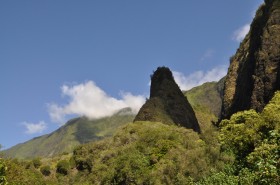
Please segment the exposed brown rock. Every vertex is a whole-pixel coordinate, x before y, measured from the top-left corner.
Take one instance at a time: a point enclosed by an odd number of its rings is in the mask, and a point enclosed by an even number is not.
[[[271,99],[275,91],[280,89],[280,0],[265,0],[265,3],[259,8],[251,25],[250,31],[241,44],[235,55],[231,58],[230,65],[226,79],[225,84],[222,112],[221,118],[229,118],[232,114],[242,110],[253,109],[261,112],[264,107]]]

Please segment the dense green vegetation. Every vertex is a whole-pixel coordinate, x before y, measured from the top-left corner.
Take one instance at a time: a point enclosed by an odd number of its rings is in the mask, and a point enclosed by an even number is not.
[[[239,112],[233,115],[230,120],[223,120],[221,123],[220,139],[222,146],[222,150],[232,155],[235,159],[232,165],[232,174],[238,175],[240,177],[244,177],[249,176],[252,182],[259,184],[280,184],[280,159],[280,113],[280,92],[277,92],[274,97],[260,114],[253,110]]]
[[[41,158],[34,158],[32,161],[33,166],[37,169],[42,165],[42,163],[40,159]]]
[[[210,145],[200,138],[198,134],[191,130],[173,125],[167,125],[157,122],[135,122],[124,127],[112,138],[94,143],[82,145],[75,150],[73,156],[77,166],[84,166],[80,170],[80,176],[76,179],[77,183],[88,181],[89,184],[166,184],[181,184],[192,180],[193,179],[197,180],[209,173],[211,169],[217,168],[221,165],[218,145]]]
[[[193,108],[199,109],[200,107],[202,111],[208,110],[206,111],[211,113],[218,117],[220,116],[222,101],[222,95],[223,91],[224,81],[225,78],[222,78],[220,81],[216,82],[208,82],[184,92]]]
[[[228,120],[223,120],[220,124],[221,129],[219,133],[219,140],[221,144],[221,152],[227,155],[228,157],[233,159],[233,161],[227,164],[223,171],[210,175],[201,181],[205,184],[257,184],[272,185],[280,184],[280,140],[280,117],[279,113],[280,109],[280,92],[277,92],[274,97],[261,113],[258,113],[254,110],[250,110],[236,113]]]
[[[223,120],[220,124],[220,130],[216,129],[212,126],[198,134],[192,130],[174,125],[168,125],[157,122],[135,122],[124,126],[112,137],[78,146],[71,155],[66,154],[55,157],[20,161],[15,159],[5,159],[1,161],[1,180],[5,175],[9,184],[54,184],[196,184],[200,185],[213,184],[280,184],[279,172],[280,162],[280,131],[280,93],[276,93],[274,97],[261,113],[250,110],[236,113],[228,120]]]
[[[67,175],[68,174],[70,169],[70,165],[68,160],[62,160],[58,162],[56,168],[56,172],[63,175]]]
[[[190,130],[174,126],[164,125],[160,123],[142,122],[129,125],[125,127],[111,139],[106,140],[93,144],[83,145],[76,149],[74,153],[74,158],[77,163],[88,161],[91,168],[81,170],[82,173],[87,170],[86,178],[90,177],[88,183],[139,184],[252,184],[280,184],[280,179],[279,172],[280,162],[279,158],[280,152],[280,134],[279,130],[280,126],[280,93],[276,93],[275,96],[262,112],[258,113],[253,110],[239,112],[233,115],[230,120],[223,120],[220,125],[220,131],[217,135],[219,140],[208,132],[198,135]],[[216,133],[213,129],[211,133]],[[83,179],[83,174],[79,177]]]
[[[6,176],[6,172],[7,168],[5,164],[3,159],[0,158],[0,185],[6,185],[7,183]]]
[[[222,104],[222,94],[224,83],[224,78],[223,78],[218,82],[208,82],[197,87],[195,87],[185,92],[184,93],[184,94],[188,99],[195,112],[195,114],[199,122],[202,132],[209,130],[212,125],[212,122],[217,122],[220,115]]]

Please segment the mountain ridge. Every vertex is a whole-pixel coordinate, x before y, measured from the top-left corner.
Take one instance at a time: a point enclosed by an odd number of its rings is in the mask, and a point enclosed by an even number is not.
[[[240,45],[234,56],[230,60],[230,64],[226,78],[225,85],[222,109],[221,119],[228,118],[234,113],[244,110],[254,109],[260,112],[273,96],[276,90],[280,89],[280,31],[280,0],[265,0],[264,4],[260,6],[252,23],[249,32]]]
[[[56,130],[49,134],[46,134],[32,139],[23,143],[20,143],[6,150],[2,151],[6,156],[16,158],[21,158],[44,157],[51,157],[62,153],[66,153],[70,152],[77,146],[81,144],[102,139],[110,136],[114,133],[116,129],[127,123],[132,122],[135,116],[130,109],[125,108],[116,113],[112,116],[98,119],[94,120],[91,120],[85,117],[74,118],[69,120],[62,126]]]

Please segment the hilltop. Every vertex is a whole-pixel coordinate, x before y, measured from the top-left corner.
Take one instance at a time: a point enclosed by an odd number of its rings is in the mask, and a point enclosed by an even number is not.
[[[172,74],[169,68],[165,67],[158,67],[151,77],[150,97],[142,107],[136,116],[134,121],[147,121],[160,122],[168,124],[174,124],[188,128],[192,129],[197,132],[200,132],[200,128],[197,119],[193,110],[187,99],[183,94],[179,87],[176,83]]]

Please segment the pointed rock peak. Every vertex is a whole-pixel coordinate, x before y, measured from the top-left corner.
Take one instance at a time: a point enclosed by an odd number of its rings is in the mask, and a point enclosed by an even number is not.
[[[177,85],[169,68],[165,67],[158,67],[157,69],[151,77],[150,99],[146,101],[146,102],[141,108],[134,121],[146,121],[161,122],[167,124],[174,124],[186,127],[187,128],[192,129],[197,132],[200,132],[200,128],[194,112],[186,97],[183,94],[178,85]]]
[[[172,73],[170,69],[166,67],[158,67],[157,69],[151,77],[151,82],[150,97],[162,96],[163,94],[167,93],[166,88],[168,88],[168,86],[177,86],[177,85],[173,77]],[[178,89],[179,87],[178,88],[174,87],[172,87]]]
[[[223,101],[221,119],[228,118],[233,114],[239,111],[253,109],[260,112],[273,96],[275,91],[280,90],[280,0],[265,0],[265,3],[257,10],[256,15],[251,25],[250,31],[241,44],[235,55],[231,58],[227,76],[225,82],[224,94]]]
[[[170,69],[166,67],[158,67],[157,69],[151,77],[152,82],[161,82],[166,79],[169,80],[174,81],[174,79],[172,73]]]

